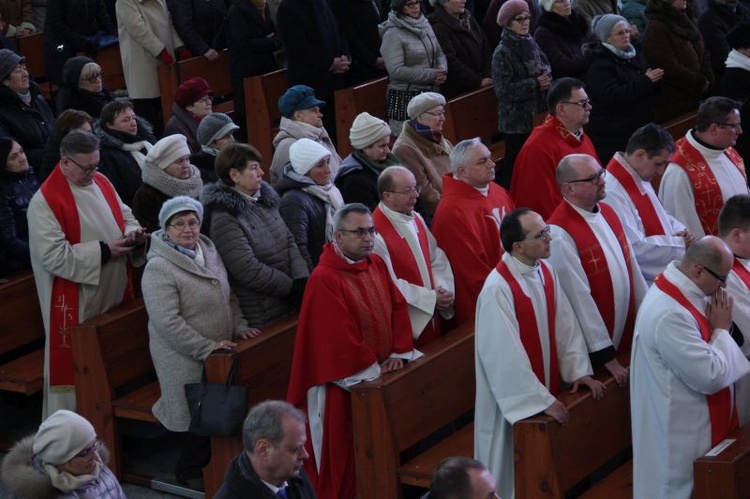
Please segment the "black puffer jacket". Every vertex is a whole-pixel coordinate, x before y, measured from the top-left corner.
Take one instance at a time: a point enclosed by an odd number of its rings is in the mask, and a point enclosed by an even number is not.
[[[53,133],[55,124],[54,115],[41,94],[39,88],[35,83],[30,81],[31,105],[26,105],[15,92],[5,85],[0,85],[0,136],[13,137],[23,147],[30,165],[41,165],[42,155],[46,142]]]
[[[371,210],[375,209],[379,202],[379,198],[377,186],[378,173],[368,166],[359,161],[352,153],[342,161],[340,170],[335,182],[341,193],[345,203],[352,203],[356,202],[364,204]]]
[[[30,268],[30,252],[29,254],[27,211],[30,200],[39,187],[32,168],[23,173],[12,173],[5,171],[0,172],[0,244],[5,250],[7,267],[11,272]]]
[[[569,77],[582,78],[587,68],[587,62],[583,54],[582,47],[587,40],[588,24],[577,12],[572,12],[568,19],[551,12],[543,11],[538,20],[538,26],[534,34],[534,38],[549,60],[554,78]]]

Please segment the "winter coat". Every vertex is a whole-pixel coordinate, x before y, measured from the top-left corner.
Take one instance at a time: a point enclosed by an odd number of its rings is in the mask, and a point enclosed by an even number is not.
[[[97,450],[102,463],[99,475],[96,479],[75,490],[65,493],[53,487],[51,480],[39,458],[33,456],[33,443],[34,435],[24,438],[14,445],[2,463],[2,481],[5,487],[16,497],[32,499],[76,499],[80,498],[125,499],[125,494],[114,474],[106,465],[109,459],[109,451],[103,445]]]
[[[215,1],[209,0],[167,0],[167,5],[175,29],[187,48],[196,56],[205,54],[211,48],[218,50],[226,47],[224,36],[224,20],[227,14],[227,9],[224,0]]]
[[[0,137],[13,137],[23,148],[27,157],[29,164],[33,166],[41,164],[42,154],[47,141],[54,132],[55,126],[55,118],[50,108],[41,93],[38,86],[33,81],[29,81],[31,97],[31,105],[26,105],[13,90],[4,85],[0,85]]]
[[[750,22],[750,10],[739,2],[732,6],[724,4],[724,1],[712,0],[708,2],[707,9],[700,17],[698,21],[698,26],[710,56],[712,68],[717,83],[724,71],[726,58],[732,48],[726,38],[730,30],[740,22]]]
[[[744,68],[737,65],[731,65],[726,68],[716,94],[731,98],[743,103],[740,110],[741,120],[743,130],[749,130],[739,136],[734,147],[737,151],[745,160],[747,165],[750,161],[750,103],[747,102],[750,98],[750,57],[738,55],[733,50],[732,55],[745,62]]]
[[[164,0],[118,0],[115,5],[123,70],[129,97],[133,99],[148,99],[160,97],[157,68],[162,63],[158,56],[164,49],[175,59],[175,49],[184,46],[174,27]]]
[[[587,61],[583,55],[582,46],[587,42],[588,24],[579,14],[573,11],[568,19],[551,12],[543,11],[539,18],[534,37],[538,44],[549,60],[554,78],[569,77],[582,78],[587,68]]]
[[[585,54],[591,62],[585,78],[586,90],[592,105],[588,133],[596,148],[599,159],[606,164],[616,151],[624,151],[629,138],[636,129],[654,120],[655,99],[660,85],[651,81],[645,74],[648,68],[645,58],[639,50],[633,59],[625,59],[617,56],[598,42],[585,47]]]
[[[442,50],[446,57],[449,71],[446,81],[441,87],[441,92],[448,98],[461,94],[479,89],[483,78],[491,78],[491,59],[493,50],[490,46],[479,23],[467,10],[464,15],[468,16],[469,30],[465,29],[459,20],[450,14],[441,6],[436,6],[434,12],[430,15],[429,20]]]
[[[197,131],[199,123],[188,111],[177,104],[173,102],[172,109],[173,114],[170,118],[164,128],[164,136],[176,134],[180,134],[186,137],[189,149],[191,154],[196,154],[203,149],[197,138]]]
[[[372,0],[332,0],[332,6],[343,35],[346,39],[352,55],[352,63],[347,75],[350,86],[386,76],[385,70],[377,68],[376,61],[380,56],[380,47],[381,41],[378,29],[380,18],[379,12],[373,6]]]
[[[380,51],[385,62],[389,80],[389,88],[397,90],[412,90],[431,91],[436,90],[435,79],[436,69],[441,68],[450,71],[447,59],[430,24],[424,16],[416,20],[400,16],[391,11],[387,20],[379,25],[379,32],[382,39]]]
[[[199,169],[204,185],[214,182],[218,180],[218,176],[215,171],[214,166],[215,160],[218,152],[215,149],[210,152],[203,149],[197,154],[191,155],[190,162]]]
[[[497,25],[497,17],[500,9],[507,0],[492,0],[489,4],[485,15],[482,21],[482,27],[493,51],[494,51],[500,41],[503,29],[503,27]],[[537,20],[541,12],[538,0],[526,0],[529,6],[530,24],[530,29],[529,33],[533,34],[537,25]],[[476,16],[478,20],[481,17]]]
[[[0,172],[0,247],[4,248],[6,257],[6,264],[10,270],[20,270],[30,268],[30,259],[27,214],[28,205],[33,195],[40,188],[32,168],[23,173],[12,173],[5,171]]]
[[[335,179],[340,169],[341,158],[331,140],[326,129],[322,127],[315,127],[309,124],[282,117],[280,121],[279,131],[273,140],[274,154],[272,161],[270,175],[272,184],[275,185],[280,181],[282,173],[282,169],[290,160],[289,153],[289,149],[293,143],[302,138],[307,138],[319,143],[328,149],[331,154],[329,165],[331,169],[331,179]]]
[[[247,498],[260,499],[278,499],[278,495],[274,494],[266,484],[262,481],[253,468],[247,453],[243,451],[231,461],[227,469],[225,481],[214,497],[216,499],[243,499]],[[300,470],[299,475],[292,477],[287,481],[288,485],[286,492],[288,499],[315,499],[316,495],[304,470]]]
[[[623,0],[620,15],[628,20],[632,24],[636,26],[641,35],[644,33],[648,22],[645,13],[646,0]]]
[[[86,39],[100,32],[110,35],[117,35],[115,19],[110,19],[103,0],[53,0],[48,3],[44,29],[44,54],[45,72],[52,82],[58,85],[63,85],[62,69],[67,59],[74,56],[79,52],[83,52],[92,57],[97,53],[98,43]]]
[[[201,382],[203,370],[203,361],[216,347],[218,342],[235,338],[239,332],[247,329],[247,323],[241,317],[236,299],[231,292],[226,270],[212,241],[200,234],[200,243],[206,265],[201,265],[165,242],[161,236],[165,233],[161,230],[151,234],[151,246],[147,255],[147,262],[142,279],[143,296],[148,315],[149,347],[162,394],[151,410],[155,416],[169,431],[182,432],[189,431],[190,415],[185,395],[184,384]]]
[[[529,69],[524,62],[521,47],[522,40],[517,36],[513,36],[509,30],[505,29],[500,43],[493,54],[492,65],[492,71],[494,88],[498,101],[498,129],[501,133],[520,134],[529,134],[533,128],[533,115],[546,111],[546,91],[542,91],[536,74],[530,74]],[[538,46],[532,37],[530,42],[534,44],[542,63],[549,69],[549,63],[545,55]]]
[[[132,209],[134,215],[142,227],[146,228],[147,232],[154,232],[160,228],[158,218],[158,214],[164,202],[172,198],[149,184],[143,183],[138,189],[134,195]]]
[[[702,38],[690,15],[690,11],[684,14],[665,2],[650,0],[645,12],[649,20],[643,39],[642,48],[650,67],[664,69],[664,76],[661,82],[661,91],[655,114],[657,121],[664,122],[683,114],[695,110],[703,94],[706,83],[712,85],[714,80],[708,53]]]
[[[201,200],[205,208],[211,237],[228,270],[232,287],[238,298],[243,315],[252,327],[260,327],[292,313],[293,307],[289,299],[293,280],[309,277],[306,261],[302,257],[292,235],[279,214],[280,197],[269,184],[262,182],[259,200],[253,201],[221,181],[203,188]]]
[[[380,201],[377,186],[378,172],[361,162],[352,154],[349,154],[342,162],[340,171],[335,183],[341,193],[345,203],[352,203],[356,202],[364,204],[372,211],[376,208]]]
[[[57,116],[67,109],[75,109],[87,112],[94,119],[99,118],[102,109],[107,103],[111,102],[114,98],[110,91],[103,88],[102,92],[98,93],[93,93],[79,88],[80,76],[82,70],[86,63],[86,59],[78,58],[76,64],[70,63],[62,73],[62,85],[55,95],[55,103]]]
[[[230,72],[232,80],[238,82],[247,77],[260,75],[274,71],[278,68],[274,52],[280,48],[280,39],[277,35],[273,37],[267,36],[275,33],[276,29],[267,4],[265,8],[265,19],[261,17],[260,13],[250,0],[232,0],[226,22],[226,41],[230,55]]]
[[[618,14],[617,4],[617,0],[572,0],[571,5],[572,9],[582,17],[586,22],[589,27],[593,18],[597,15],[612,13]]]

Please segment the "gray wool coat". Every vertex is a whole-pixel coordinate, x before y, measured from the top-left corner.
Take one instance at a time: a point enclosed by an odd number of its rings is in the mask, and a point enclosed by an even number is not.
[[[162,240],[163,230],[153,233],[142,280],[143,296],[149,319],[150,350],[161,390],[161,396],[152,409],[153,414],[167,429],[177,432],[184,432],[189,430],[190,416],[183,385],[202,381],[203,361],[215,348],[218,342],[236,337],[239,332],[248,329],[246,321],[242,318],[236,298],[232,295],[225,268],[212,241],[202,235],[199,242],[205,259],[205,266],[200,265]]]
[[[246,196],[219,181],[204,187],[201,196],[201,200],[207,212],[205,219],[209,221],[209,232],[228,271],[232,287],[238,298],[243,315],[252,327],[260,327],[292,313],[294,307],[289,300],[293,280],[310,277],[307,264],[301,255],[292,235],[279,213],[280,197],[268,183],[262,182],[259,201],[252,201]]]

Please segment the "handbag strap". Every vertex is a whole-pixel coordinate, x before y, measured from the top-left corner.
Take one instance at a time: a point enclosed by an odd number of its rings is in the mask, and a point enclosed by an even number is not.
[[[236,377],[237,372],[239,363],[238,361],[238,357],[237,353],[232,353],[232,365],[226,379],[225,385],[228,387],[233,384]]]

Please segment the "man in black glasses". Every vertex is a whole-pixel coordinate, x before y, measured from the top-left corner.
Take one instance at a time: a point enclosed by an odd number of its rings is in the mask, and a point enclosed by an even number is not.
[[[636,322],[631,369],[631,413],[633,444],[633,489],[635,499],[659,497],[690,498],[693,492],[693,461],[724,440],[738,425],[737,406],[734,399],[733,383],[750,373],[750,363],[729,333],[732,322],[733,301],[725,290],[727,276],[733,264],[732,250],[716,236],[706,236],[690,246],[681,261],[671,263],[656,279],[642,303]]]

